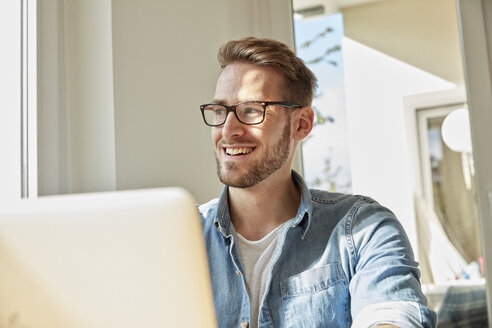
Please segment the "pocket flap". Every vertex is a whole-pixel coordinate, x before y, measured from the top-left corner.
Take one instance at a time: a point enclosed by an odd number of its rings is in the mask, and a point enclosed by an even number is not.
[[[310,269],[289,278],[281,282],[281,289],[282,297],[286,297],[309,293],[315,293],[327,289],[337,283],[341,282],[345,283],[345,276],[342,268],[340,264],[335,262],[323,266]]]

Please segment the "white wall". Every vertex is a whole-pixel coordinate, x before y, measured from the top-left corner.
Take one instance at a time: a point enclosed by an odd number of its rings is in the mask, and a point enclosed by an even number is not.
[[[463,83],[463,74],[460,50],[455,0],[427,0],[423,1],[409,0],[383,0],[361,5],[351,6],[342,9],[345,36],[430,73],[452,82]]]
[[[414,249],[416,249],[415,225],[411,175],[404,118],[403,97],[410,95],[452,88],[453,84],[381,53],[348,38],[344,38],[342,42],[349,142],[353,192],[371,196],[394,212],[402,223],[410,238]]]
[[[39,0],[38,13],[38,56],[39,78],[37,86],[38,92],[38,141],[40,150],[38,154],[38,194],[45,195],[68,192],[68,186],[63,184],[67,175],[67,164],[62,162],[62,155],[66,142],[65,130],[61,128],[64,121],[64,110],[64,101],[62,97],[64,90],[64,73],[63,40],[64,34],[61,25],[63,21],[63,6],[59,0]]]
[[[39,194],[43,195],[76,192],[112,190],[116,188],[114,137],[114,121],[111,20],[111,0],[86,0],[41,0],[39,4],[39,45],[38,49],[39,63],[39,115],[38,126]]]
[[[111,0],[72,0],[66,2],[65,13],[65,36],[66,75],[65,92],[67,97],[66,108],[69,116],[70,128],[70,143],[71,184],[72,192],[115,190],[116,184],[114,146],[115,139],[114,128],[113,77],[111,15]]]
[[[72,192],[111,190],[116,189],[115,152],[113,88],[113,57],[111,42],[112,38],[111,27],[111,0],[92,0],[76,1],[68,1],[65,9],[66,19],[65,30],[68,34],[65,39],[65,46],[67,59],[65,91],[68,96],[66,104],[70,122],[70,146],[71,182]]]

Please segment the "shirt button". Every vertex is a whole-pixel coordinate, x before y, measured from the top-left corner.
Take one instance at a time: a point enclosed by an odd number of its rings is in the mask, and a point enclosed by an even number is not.
[[[248,326],[248,322],[244,321],[242,321],[240,327],[243,328],[248,328],[249,324]]]

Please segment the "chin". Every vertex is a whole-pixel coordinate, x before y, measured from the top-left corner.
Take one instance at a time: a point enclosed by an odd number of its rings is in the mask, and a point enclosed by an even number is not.
[[[259,182],[254,180],[254,176],[243,173],[232,172],[228,170],[218,169],[218,176],[220,181],[225,185],[230,187],[239,188],[248,188],[253,186]]]

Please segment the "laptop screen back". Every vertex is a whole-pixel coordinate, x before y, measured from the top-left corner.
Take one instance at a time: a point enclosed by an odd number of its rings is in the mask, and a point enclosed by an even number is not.
[[[12,205],[0,206],[0,327],[64,328],[71,327],[89,328],[182,327],[216,327],[207,261],[200,221],[197,210],[190,195],[179,188],[157,189],[49,197],[25,201]]]

